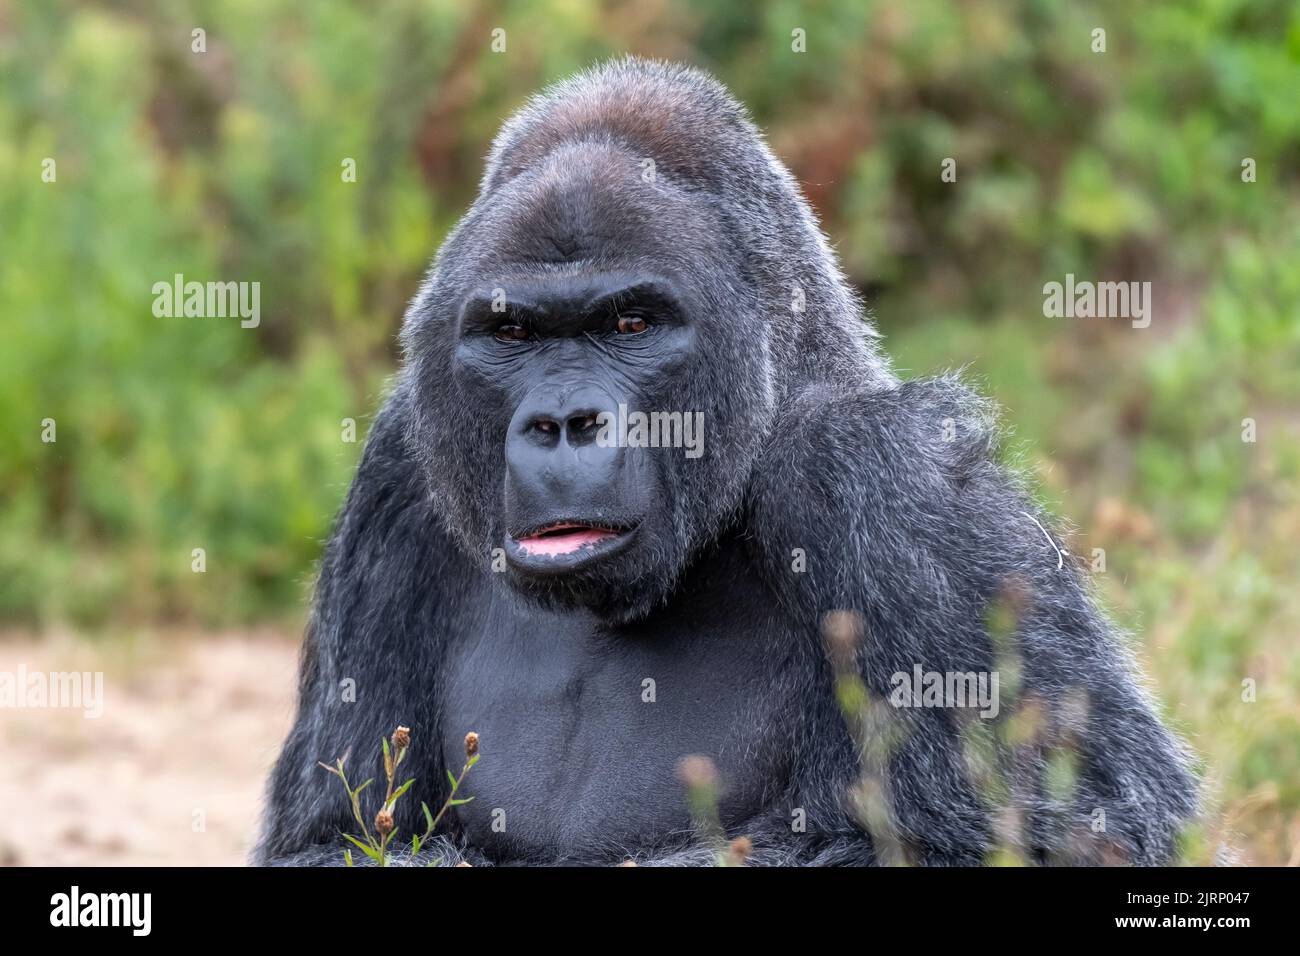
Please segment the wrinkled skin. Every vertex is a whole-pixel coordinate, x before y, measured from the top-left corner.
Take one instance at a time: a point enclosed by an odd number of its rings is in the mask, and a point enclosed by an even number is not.
[[[893,853],[922,864],[980,863],[993,847],[991,792],[969,774],[962,735],[970,720],[952,707],[894,709],[884,762],[854,737],[834,693],[835,663],[882,701],[899,671],[986,672],[1018,661],[1019,687],[1000,704],[1004,720],[1023,705],[1040,714],[1037,736],[1004,755],[1008,796],[1023,825],[1004,839],[1031,861],[1163,863],[1195,810],[1195,784],[1181,746],[1156,718],[1118,638],[1096,609],[1074,564],[1060,562],[1035,507],[993,460],[989,411],[955,379],[898,381],[795,185],[731,97],[707,75],[628,59],[583,74],[534,100],[503,128],[490,155],[479,198],[444,245],[404,321],[405,367],[377,419],[324,560],[303,654],[298,717],[272,776],[258,863],[339,863],[350,816],[340,788],[316,766],[346,753],[362,778],[381,738],[403,723],[416,737],[404,768],[418,781],[397,812],[401,832],[420,830],[419,801],[440,805],[470,729],[480,733],[482,756],[432,853],[481,863],[709,863],[715,850],[697,840],[676,773],[681,757],[706,754],[720,773],[719,818],[728,836],[750,836],[755,864],[872,864]],[[618,409],[702,414],[702,448],[616,447],[598,439],[597,423]],[[886,783],[885,829],[873,833],[849,796],[864,772]],[[1042,778],[1053,747],[1073,747],[1077,772],[1072,794],[1050,793]],[[985,622],[1008,595],[1014,634],[999,652]],[[862,639],[828,655],[823,632],[830,611]],[[358,699],[344,703],[340,685],[354,679]]]

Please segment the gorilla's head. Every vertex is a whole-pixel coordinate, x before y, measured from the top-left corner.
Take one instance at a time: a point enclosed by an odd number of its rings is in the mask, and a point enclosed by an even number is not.
[[[740,106],[716,80],[686,68],[625,58],[563,83],[532,101],[504,126],[491,151],[478,199],[446,242],[406,317],[403,338],[408,363],[400,384],[410,411],[409,445],[423,466],[437,510],[462,547],[486,568],[503,558],[510,585],[552,607],[586,607],[613,621],[644,615],[667,595],[693,558],[744,512],[746,486],[767,439],[797,388],[834,387],[839,372],[867,363],[882,376],[862,313],[787,171],[770,153]],[[690,439],[691,447],[639,447],[648,436]],[[637,431],[637,412],[647,415],[649,432]],[[702,421],[702,436],[687,430]]]

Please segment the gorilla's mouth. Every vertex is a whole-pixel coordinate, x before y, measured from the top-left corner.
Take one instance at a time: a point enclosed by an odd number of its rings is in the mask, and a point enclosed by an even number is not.
[[[620,551],[630,538],[636,527],[578,520],[564,520],[550,523],[530,530],[526,533],[509,536],[507,554],[510,562],[527,571],[553,573],[574,570]]]
[[[522,549],[532,555],[550,555],[567,554],[608,539],[619,536],[619,530],[598,526],[567,522],[563,522],[550,525],[540,529],[528,536],[515,539]]]

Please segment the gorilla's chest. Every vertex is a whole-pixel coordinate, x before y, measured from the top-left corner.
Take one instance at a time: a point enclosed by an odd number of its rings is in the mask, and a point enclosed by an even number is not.
[[[456,769],[463,763],[463,736],[471,729],[479,734],[482,757],[467,779],[465,793],[476,799],[456,810],[474,845],[500,860],[541,852],[552,858],[661,841],[686,832],[691,825],[676,767],[684,756],[702,754],[714,760],[724,785],[719,807],[724,821],[743,819],[762,809],[763,797],[781,790],[791,715],[799,710],[783,694],[797,638],[787,634],[775,607],[757,585],[731,602],[624,633],[608,634],[583,617],[524,612],[503,601],[495,605],[477,630],[458,639],[447,664],[442,720],[446,763]]]

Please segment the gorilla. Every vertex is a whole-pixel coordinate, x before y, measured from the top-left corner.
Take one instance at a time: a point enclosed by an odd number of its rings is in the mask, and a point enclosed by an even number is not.
[[[406,764],[415,789],[396,809],[399,832],[422,831],[421,801],[440,807],[470,731],[479,733],[482,758],[427,854],[473,864],[713,864],[721,841],[744,837],[750,865],[978,865],[1003,848],[1035,863],[1168,863],[1197,811],[1197,784],[1186,749],[1160,722],[1123,646],[1015,476],[997,464],[991,410],[954,377],[900,381],[797,185],[729,91],[702,71],[626,58],[591,69],[535,97],[504,125],[490,151],[477,199],[447,239],[403,320],[403,367],[376,420],[323,560],[301,660],[298,713],[270,780],[257,864],[339,864],[352,818],[347,798],[317,764],[346,755],[371,773],[380,740],[401,724],[414,732]],[[703,756],[717,779],[710,840],[679,779],[683,758]],[[995,720],[955,699],[951,675],[1001,676],[1001,711]],[[942,695],[899,688],[915,674],[949,679]]]

